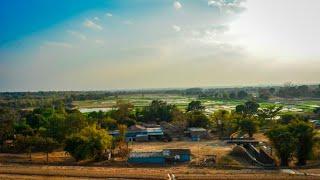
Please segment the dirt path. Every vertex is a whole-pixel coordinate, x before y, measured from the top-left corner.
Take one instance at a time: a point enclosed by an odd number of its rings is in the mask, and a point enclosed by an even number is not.
[[[89,179],[134,179],[168,179],[168,174],[174,174],[176,180],[183,179],[257,179],[319,179],[319,177],[287,174],[280,171],[272,170],[274,171],[254,170],[245,169],[243,170],[228,170],[206,169],[199,169],[183,167],[173,168],[116,168],[102,167],[60,166],[34,166],[12,165],[2,165],[0,168],[0,179],[36,179],[34,180],[43,179]]]

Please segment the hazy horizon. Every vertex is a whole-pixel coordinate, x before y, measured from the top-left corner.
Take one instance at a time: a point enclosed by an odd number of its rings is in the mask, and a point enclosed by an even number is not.
[[[10,0],[1,2],[0,17],[2,22],[0,34],[0,92],[9,91],[88,90],[141,89],[155,89],[201,87],[222,87],[279,85],[289,82],[300,84],[316,84],[320,82],[320,22],[320,1],[316,0],[303,1],[277,0],[206,0],[189,1],[185,0],[108,0],[71,0],[67,1],[47,0],[34,0],[28,1]]]

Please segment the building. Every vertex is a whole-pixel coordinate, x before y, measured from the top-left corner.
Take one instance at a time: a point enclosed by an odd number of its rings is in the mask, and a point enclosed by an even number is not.
[[[161,127],[152,127],[148,128],[140,125],[133,125],[128,128],[126,134],[126,140],[127,142],[136,141],[141,141],[139,142],[154,140],[162,140],[164,135],[163,131]],[[117,129],[116,131],[112,131],[108,133],[113,136],[117,136],[119,135],[119,131]]]
[[[191,153],[190,149],[165,149],[161,151],[141,152],[132,152],[129,154],[128,163],[141,164],[162,164],[162,165],[166,163],[189,162],[191,159]]]
[[[164,148],[163,153],[167,160],[175,162],[187,162],[191,160],[191,153],[190,149],[165,149]]]
[[[202,138],[204,138],[208,136],[207,130],[203,128],[192,127],[188,128],[188,131],[186,132],[189,137],[191,137],[192,141],[198,141]]]
[[[132,152],[129,154],[128,163],[141,164],[165,164],[165,159],[162,151],[155,151],[151,152]]]
[[[313,124],[314,128],[319,129],[320,129],[320,120],[308,120]]]

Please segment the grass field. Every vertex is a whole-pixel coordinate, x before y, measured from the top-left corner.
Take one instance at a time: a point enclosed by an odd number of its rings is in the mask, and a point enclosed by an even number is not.
[[[198,98],[195,96],[170,95],[162,94],[147,94],[145,95],[125,95],[114,97],[109,97],[103,100],[95,100],[75,101],[74,105],[78,107],[82,112],[97,111],[101,110],[106,111],[115,106],[117,101],[120,100],[132,103],[136,107],[144,107],[150,104],[152,100],[162,100],[167,102],[170,104],[175,104],[178,108],[183,109],[187,108],[188,103]],[[264,102],[260,102],[260,106],[263,107],[275,104],[284,106],[283,111],[290,112],[311,112],[315,108],[320,106],[320,100],[286,99],[278,99],[272,99],[268,101]],[[235,108],[236,106],[245,102],[245,100],[220,100],[204,99],[200,99],[206,107],[206,111],[209,113],[213,112],[219,109],[231,110]]]

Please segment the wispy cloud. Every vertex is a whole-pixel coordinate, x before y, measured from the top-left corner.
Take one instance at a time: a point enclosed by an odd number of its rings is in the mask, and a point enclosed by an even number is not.
[[[179,32],[181,31],[181,27],[176,25],[173,25],[172,27],[174,31]]]
[[[95,18],[94,16],[94,20],[99,21],[100,19],[100,18],[96,16]]]
[[[209,0],[208,2],[208,6],[218,8],[220,11],[221,14],[222,12],[229,13],[234,13],[241,12],[246,9],[240,4],[246,0],[233,0],[229,1],[221,0]]]
[[[108,17],[112,17],[114,15],[110,13],[108,13],[104,14]]]
[[[104,45],[105,43],[105,41],[100,39],[96,39],[94,42],[99,45]]]
[[[83,34],[79,32],[71,30],[67,30],[68,33],[73,36],[82,40],[86,40],[87,39],[86,35]]]
[[[100,31],[103,30],[103,27],[100,25],[92,21],[93,20],[86,19],[84,23],[83,24],[84,26],[91,29]]]
[[[47,46],[51,46],[65,48],[71,48],[74,46],[72,44],[64,42],[50,41],[46,41],[44,44]]]
[[[134,23],[130,20],[126,20],[122,22],[127,25],[132,25]]]
[[[178,1],[176,1],[173,3],[173,7],[177,10],[181,9],[182,8],[182,4]]]

